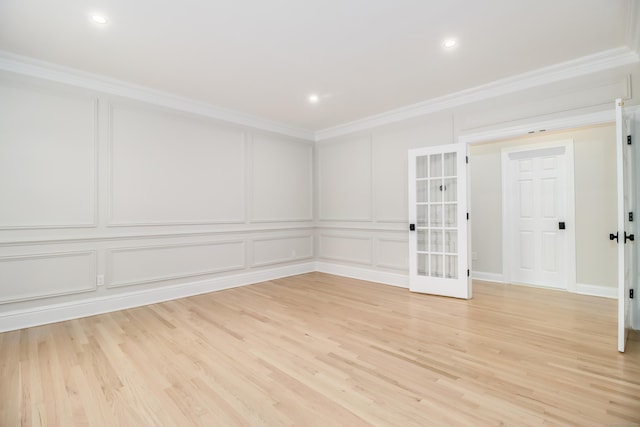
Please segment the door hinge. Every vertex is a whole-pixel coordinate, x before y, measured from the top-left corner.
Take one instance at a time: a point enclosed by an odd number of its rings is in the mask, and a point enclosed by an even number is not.
[[[466,218],[468,221],[469,219],[469,214],[467,211]]]
[[[629,292],[629,298],[632,299],[634,298],[634,289],[630,289]]]
[[[632,145],[632,135],[628,135],[627,138],[627,145]]]
[[[629,222],[633,222],[634,221],[633,217],[634,218],[633,212],[629,212],[628,215],[628,220]]]
[[[469,158],[470,157],[466,156],[466,161],[467,165],[469,162]]]
[[[468,268],[467,273],[467,277],[470,277],[470,271]]]

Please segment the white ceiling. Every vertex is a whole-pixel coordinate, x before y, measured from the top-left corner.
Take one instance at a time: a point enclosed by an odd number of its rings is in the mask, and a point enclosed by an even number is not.
[[[630,18],[632,0],[235,0],[0,0],[0,50],[30,57],[121,80],[307,130],[316,131],[533,70],[630,44],[628,32],[634,23]],[[89,14],[97,11],[106,14],[111,22],[102,27],[89,21]],[[460,42],[454,51],[442,50],[442,39],[453,36]],[[312,91],[320,94],[321,102],[313,106],[306,99]]]

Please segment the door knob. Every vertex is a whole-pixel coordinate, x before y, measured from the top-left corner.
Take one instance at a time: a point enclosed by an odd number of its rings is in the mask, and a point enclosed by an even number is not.
[[[609,239],[611,240],[615,240],[618,241],[618,233],[612,234],[614,233],[610,233],[609,235]]]
[[[624,235],[624,243],[628,242],[627,241],[627,240],[632,241],[635,239],[634,234],[629,234],[628,236],[625,230]]]
[[[562,230],[566,229],[566,227],[565,222],[559,222],[559,229]]]

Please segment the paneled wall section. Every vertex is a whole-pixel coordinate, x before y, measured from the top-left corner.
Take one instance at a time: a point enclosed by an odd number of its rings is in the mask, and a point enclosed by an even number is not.
[[[198,292],[313,270],[313,143],[123,98],[2,72],[0,76],[0,273],[0,330],[5,315],[54,306],[73,306],[95,300],[113,301],[125,295],[168,289],[178,295],[194,283],[203,283]]]

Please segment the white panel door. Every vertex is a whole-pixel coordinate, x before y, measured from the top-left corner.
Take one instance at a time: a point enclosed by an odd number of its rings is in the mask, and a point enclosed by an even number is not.
[[[630,290],[635,288],[634,256],[635,252],[635,223],[633,219],[635,199],[635,190],[633,180],[633,152],[634,144],[629,144],[630,141],[635,143],[631,134],[631,122],[624,112],[622,100],[617,99],[616,104],[616,135],[617,157],[617,175],[618,221],[617,232],[609,237],[618,241],[618,350],[624,353],[630,327],[630,307],[631,303]]]
[[[409,182],[410,263],[410,291],[461,298],[471,298],[471,285],[469,277],[468,257],[467,188],[466,144],[455,144],[410,150],[408,158]]]
[[[506,163],[505,192],[504,198],[506,219],[506,243],[505,247],[509,280],[518,283],[557,288],[567,289],[570,253],[569,241],[573,233],[567,231],[569,227],[574,228],[573,221],[569,221],[569,201],[572,195],[568,188],[567,157],[569,144],[565,145],[511,152],[503,151],[503,159]]]

